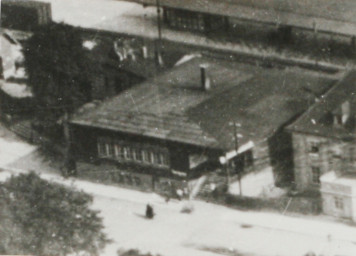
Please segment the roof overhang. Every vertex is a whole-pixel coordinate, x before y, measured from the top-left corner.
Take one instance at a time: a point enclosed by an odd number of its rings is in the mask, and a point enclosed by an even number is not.
[[[251,149],[255,146],[254,142],[250,141],[248,141],[248,142],[244,144],[236,150],[230,151],[225,154],[225,156],[218,157],[221,164],[225,164],[232,159],[237,156],[237,155],[247,151]]]

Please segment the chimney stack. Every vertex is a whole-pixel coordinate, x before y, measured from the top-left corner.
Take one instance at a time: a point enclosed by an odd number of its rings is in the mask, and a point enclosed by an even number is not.
[[[145,44],[143,47],[142,45],[142,54],[144,59],[147,59],[148,58],[148,54],[147,47]]]
[[[344,124],[348,121],[350,114],[351,110],[350,103],[349,101],[345,101],[341,106],[342,118],[342,124]]]
[[[201,81],[201,87],[203,91],[207,91],[210,90],[210,80],[206,73],[206,70],[208,66],[206,65],[200,65]]]

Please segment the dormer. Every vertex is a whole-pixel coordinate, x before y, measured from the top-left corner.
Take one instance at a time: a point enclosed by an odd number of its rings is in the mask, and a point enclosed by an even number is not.
[[[350,103],[347,99],[346,101],[341,104],[333,113],[333,124],[336,126],[344,126],[348,121],[350,117],[351,110]]]

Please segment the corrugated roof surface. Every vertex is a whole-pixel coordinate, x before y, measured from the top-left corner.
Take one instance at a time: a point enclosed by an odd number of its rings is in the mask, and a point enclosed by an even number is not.
[[[314,97],[308,90],[312,91],[319,95],[329,88],[333,82],[331,79],[313,72],[296,69],[266,69],[237,63],[219,62],[204,58],[196,58],[156,78],[134,87],[115,97],[104,102],[95,109],[82,111],[73,118],[72,123],[152,137],[166,140],[222,149],[232,149],[234,145],[233,127],[228,123],[235,122],[242,124],[238,132],[243,135],[241,143],[250,140],[257,141],[268,137],[279,128],[304,111],[313,103]],[[207,65],[207,75],[210,79],[212,87],[209,91],[205,91],[201,88],[200,77],[200,64]]]
[[[356,35],[356,1],[352,0],[269,0],[178,0],[160,0],[160,5],[163,6],[183,9],[233,17],[272,23],[283,24],[313,29],[315,23],[319,30],[327,31],[337,33],[351,35]],[[151,5],[156,5],[156,0],[130,0],[128,1]]]
[[[325,121],[325,117],[339,108],[341,104],[348,100],[351,104],[351,113],[354,113],[356,106],[356,70],[352,70],[347,73],[342,80],[341,80],[317,103],[304,114],[295,122],[288,127],[290,130],[308,133],[325,136],[329,136],[341,138],[345,138],[356,137],[355,129],[350,130],[349,127],[339,126],[335,126],[331,123]]]

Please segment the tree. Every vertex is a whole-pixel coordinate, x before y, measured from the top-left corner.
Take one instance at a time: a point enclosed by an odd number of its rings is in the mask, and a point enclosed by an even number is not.
[[[74,254],[97,255],[105,246],[109,241],[106,236],[102,231],[103,227],[102,220],[98,215],[98,212],[90,209],[89,206],[93,200],[90,195],[70,189],[60,185],[43,180],[35,172],[12,177],[0,186],[0,254],[21,254],[44,255],[65,255]]]
[[[83,46],[83,41],[80,29],[64,24],[52,23],[45,26],[41,26],[35,30],[33,35],[27,42],[24,48],[25,66],[28,76],[28,83],[32,90],[35,102],[35,119],[40,132],[44,133],[53,142],[65,142],[65,175],[69,175],[71,172],[75,173],[71,167],[74,161],[70,151],[71,145],[68,121],[72,112],[90,100],[91,96],[91,82],[94,72],[99,72],[100,66]],[[58,125],[58,119],[62,119],[62,125]]]
[[[58,118],[66,113],[69,114],[78,107],[90,99],[90,82],[94,69],[95,64],[85,48],[83,47],[81,33],[77,28],[63,24],[53,23],[48,25],[39,27],[27,42],[24,48],[25,66],[28,76],[28,84],[32,89],[37,107],[36,116],[40,121],[55,122]]]

